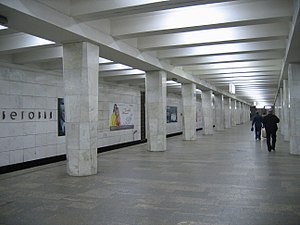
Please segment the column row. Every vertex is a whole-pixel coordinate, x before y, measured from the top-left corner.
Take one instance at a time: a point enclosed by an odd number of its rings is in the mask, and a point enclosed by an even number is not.
[[[162,71],[153,71],[146,74],[146,85],[147,121],[148,133],[147,131],[148,147],[149,151],[166,151],[166,73]],[[213,135],[214,130],[219,131],[244,123],[250,120],[249,114],[251,110],[249,106],[234,99],[229,98],[222,95],[214,95],[213,90],[203,90],[201,93],[201,99],[203,119],[203,125],[204,135]],[[196,85],[192,83],[182,84],[181,89],[183,108],[183,140],[196,140]],[[215,124],[215,129],[213,128]]]
[[[280,90],[279,94],[276,101],[278,112],[281,119],[281,126],[280,124],[281,133],[284,137],[284,141],[289,141],[290,145],[290,150],[289,148],[291,154],[300,155],[300,64],[290,64],[288,68],[288,80],[283,80],[283,86]]]
[[[79,43],[64,44],[63,49],[63,73],[65,97],[66,138],[67,168],[68,174],[75,176],[83,176],[97,174],[97,137],[98,105],[99,47],[91,43],[83,42]],[[146,99],[147,142],[149,151],[166,151],[166,72],[162,71],[147,72],[145,81]],[[249,106],[222,95],[214,95],[211,90],[203,90],[201,94],[203,119],[204,122],[203,127],[205,135],[213,135],[214,131],[213,127],[215,124],[215,130],[220,131],[245,122],[248,120]],[[183,139],[189,141],[196,140],[196,109],[197,105],[196,96],[196,84],[192,83],[182,84],[183,124]]]

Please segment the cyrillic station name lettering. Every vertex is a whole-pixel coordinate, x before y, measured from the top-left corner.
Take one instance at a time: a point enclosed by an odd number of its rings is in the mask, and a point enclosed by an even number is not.
[[[51,110],[50,112],[44,111],[36,111],[38,112],[30,111],[19,111],[21,112],[13,111],[2,111],[1,114],[2,115],[1,118],[3,120],[22,120],[27,119],[32,120],[37,119],[41,120],[41,119],[45,120],[49,119],[49,120],[53,119],[53,113]]]

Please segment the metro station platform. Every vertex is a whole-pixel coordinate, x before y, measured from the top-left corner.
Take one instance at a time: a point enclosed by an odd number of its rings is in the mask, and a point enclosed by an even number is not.
[[[201,131],[197,132],[198,137],[196,141],[182,141],[182,136],[171,137],[167,139],[167,152],[147,152],[147,143],[98,154],[98,175],[83,177],[71,177],[66,174],[66,161],[0,175],[0,225],[7,225],[300,225],[300,157],[289,154],[289,143],[284,141],[279,131],[276,152],[267,152],[265,140],[259,141],[254,140],[254,133],[250,131],[250,122],[220,132],[216,132],[211,136],[204,136]]]

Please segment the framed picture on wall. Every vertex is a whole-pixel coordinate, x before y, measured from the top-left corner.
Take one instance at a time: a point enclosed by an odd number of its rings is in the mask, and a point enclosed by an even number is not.
[[[109,122],[110,130],[112,131],[116,130],[133,129],[134,127],[134,108],[132,104],[118,103],[111,103],[110,106],[110,114]]]
[[[177,122],[177,107],[175,106],[167,106],[167,123]]]
[[[57,115],[58,127],[58,136],[65,136],[65,110],[64,99],[62,98],[58,98],[57,105],[57,113],[58,117]]]

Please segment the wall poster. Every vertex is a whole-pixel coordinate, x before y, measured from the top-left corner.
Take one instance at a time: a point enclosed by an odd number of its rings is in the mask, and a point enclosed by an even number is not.
[[[65,136],[65,110],[64,99],[62,98],[58,98],[57,112],[58,118],[57,116],[58,126],[58,136]]]
[[[167,106],[167,123],[177,122],[177,107],[175,106]]]
[[[132,104],[118,103],[110,103],[110,120],[109,118],[110,129],[111,131],[118,130],[129,129],[133,129],[134,127],[134,108]]]

